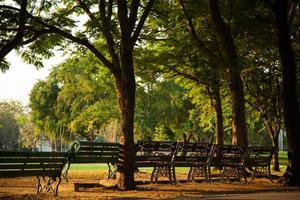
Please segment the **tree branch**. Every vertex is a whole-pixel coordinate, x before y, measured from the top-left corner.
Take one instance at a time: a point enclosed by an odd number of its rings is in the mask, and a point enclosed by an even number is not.
[[[22,0],[21,3],[20,13],[19,18],[19,26],[17,32],[17,33],[13,39],[2,47],[0,50],[0,62],[3,61],[5,56],[11,51],[15,48],[20,45],[20,44],[23,39],[25,32],[26,16],[27,10],[26,12],[27,4],[27,0]]]
[[[118,16],[120,24],[121,34],[121,41],[125,41],[129,42],[130,37],[130,33],[128,31],[128,14],[127,5],[127,1],[120,0],[119,2],[118,0]]]
[[[97,20],[96,18],[89,9],[87,5],[83,2],[81,0],[77,0],[78,5],[82,8],[92,21],[98,25],[100,29],[101,25]]]
[[[38,18],[32,17],[39,23],[43,26],[48,28],[51,33],[59,34],[60,35],[76,43],[86,47],[88,49],[107,67],[113,74],[114,72],[115,74],[116,70],[112,63],[108,60],[106,58],[102,53],[97,50],[95,46],[91,44],[88,40],[79,38],[72,35],[72,34],[65,31],[55,26],[47,24]]]
[[[187,20],[190,31],[191,34],[194,39],[197,43],[199,50],[200,50],[206,54],[210,59],[210,60],[214,60],[216,59],[216,55],[214,55],[210,49],[206,47],[206,46],[203,41],[202,41],[198,35],[192,22],[192,20],[188,14],[188,13],[184,4],[183,0],[179,0],[182,10],[186,19]]]
[[[26,45],[34,41],[39,37],[44,34],[48,34],[53,32],[52,31],[47,29],[42,29],[44,30],[33,30],[34,34],[32,37],[26,40],[22,41],[20,45]],[[28,29],[30,29],[29,27]]]
[[[139,8],[140,0],[134,0],[131,2],[130,9],[130,13],[128,25],[129,29],[129,32],[132,33],[134,29],[136,20],[137,20],[138,8]]]
[[[105,37],[110,55],[112,59],[113,64],[115,67],[118,66],[119,60],[118,56],[116,53],[115,49],[115,45],[113,37],[111,31],[111,24],[109,20],[106,16],[105,0],[100,0],[99,3],[100,20],[102,21],[102,26],[103,24],[102,31]],[[110,10],[111,8],[112,10],[112,3],[110,0],[109,4],[110,2],[108,9],[108,17],[111,17]]]
[[[273,12],[275,11],[275,4],[271,1],[273,0],[264,0],[265,3],[270,7]]]
[[[141,31],[148,16],[153,5],[154,1],[155,0],[149,0],[149,1],[143,12],[141,17],[131,38],[131,42],[132,48],[133,48],[139,36]]]
[[[113,8],[113,0],[109,0],[108,3],[107,19],[107,20],[111,20]]]
[[[171,68],[171,71],[177,75],[181,76],[185,78],[193,81],[199,84],[200,84],[204,85],[203,81],[202,83],[201,80],[199,78],[191,74],[186,73],[178,70],[174,68]]]

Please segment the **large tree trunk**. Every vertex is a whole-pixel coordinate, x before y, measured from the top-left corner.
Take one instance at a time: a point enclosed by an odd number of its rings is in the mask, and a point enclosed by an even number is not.
[[[131,190],[136,188],[134,179],[135,163],[134,138],[134,119],[135,97],[135,80],[134,75],[133,62],[132,51],[128,50],[124,47],[121,52],[121,68],[120,72],[115,75],[116,81],[117,95],[119,106],[121,118],[121,134],[119,142],[120,144],[120,149],[118,171],[118,188],[121,190]]]
[[[280,171],[279,160],[279,149],[278,134],[276,134],[270,138],[272,138],[272,144],[274,148],[273,161],[273,170],[278,171]]]
[[[231,95],[232,107],[232,144],[246,146],[248,146],[247,130],[245,112],[245,100],[243,88],[243,83],[241,77],[240,78],[241,67],[239,63],[238,55],[237,55],[234,43],[229,27],[225,23],[220,13],[217,0],[209,0],[208,3],[210,16],[215,28],[218,37],[221,43],[223,49],[223,53],[226,65],[228,65],[228,75],[230,91]]]
[[[247,130],[245,114],[245,100],[242,80],[240,76],[240,72],[234,69],[229,69],[229,84],[231,96],[232,116],[232,144],[236,145],[247,146],[248,146]],[[237,68],[240,66],[234,66]]]
[[[273,160],[273,169],[276,171],[280,171],[279,160],[279,154],[278,156],[279,150],[279,142],[278,140],[280,129],[281,126],[277,124],[274,125],[274,124],[268,122],[266,116],[264,122],[268,132],[272,141],[272,145],[274,149]],[[281,122],[277,122],[275,123],[279,123]]]
[[[223,124],[223,118],[222,105],[220,93],[220,84],[218,80],[216,80],[213,87],[212,86],[212,91],[209,91],[209,93],[211,97],[211,104],[215,112],[215,119],[216,127],[215,132],[216,136],[215,140],[216,144],[223,144],[223,137],[224,133]]]
[[[295,62],[292,48],[291,43],[291,38],[290,29],[288,21],[288,0],[275,0],[275,4],[272,6],[275,17],[275,23],[277,28],[278,34],[278,45],[281,62],[282,65],[283,91],[284,123],[286,128],[288,144],[288,165],[286,171],[281,180],[281,183],[292,186],[296,185],[300,185],[300,120],[298,99],[296,87],[297,84],[296,79],[296,66]]]

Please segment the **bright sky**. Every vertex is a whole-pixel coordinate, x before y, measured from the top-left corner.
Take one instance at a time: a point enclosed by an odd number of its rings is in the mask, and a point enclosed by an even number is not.
[[[14,51],[7,55],[7,59],[11,65],[9,70],[4,73],[0,71],[0,101],[7,100],[16,100],[21,102],[25,105],[28,105],[30,92],[35,83],[39,80],[42,80],[46,78],[50,71],[51,67],[56,65],[63,61],[63,57],[59,55],[48,60],[44,62],[44,68],[37,70],[35,66],[23,63],[20,56],[16,55]]]

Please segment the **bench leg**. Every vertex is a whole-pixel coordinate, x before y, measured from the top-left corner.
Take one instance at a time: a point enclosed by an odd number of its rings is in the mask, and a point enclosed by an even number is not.
[[[204,170],[205,179],[207,183],[209,182],[208,177],[207,167],[205,166],[203,166]]]
[[[192,180],[192,176],[194,168],[195,167],[190,167],[190,169],[188,175],[188,182],[191,182]]]
[[[177,184],[176,173],[175,168],[173,165],[172,170],[173,179],[175,186]]]
[[[245,167],[244,168],[243,166],[242,171],[244,178],[245,183],[248,184],[247,179],[247,173]]]
[[[61,182],[61,177],[37,177],[37,194],[38,194],[45,190],[46,192],[52,191],[56,197],[58,194],[58,189]],[[54,187],[53,184],[56,184]]]
[[[55,190],[54,194],[57,196],[58,196],[58,192],[59,186],[61,182],[61,177],[57,177],[58,179],[57,185],[55,186]]]
[[[173,169],[169,166],[166,168],[168,168],[167,171],[168,169],[169,183],[172,184],[173,183],[172,170]]]
[[[154,177],[157,181],[157,167],[154,167],[151,175],[151,180],[150,178],[152,184],[153,182],[154,184]]]
[[[255,178],[255,176],[257,172],[257,167],[255,167],[252,172],[252,175],[251,180],[253,181]]]
[[[269,180],[273,183],[271,172],[271,169],[269,164],[268,167],[268,176]]]
[[[107,162],[108,168],[108,179],[116,179],[116,169],[115,165],[108,163]]]
[[[211,166],[208,166],[207,169],[208,171],[208,175],[209,183],[213,184],[212,183],[212,179],[211,170]]]

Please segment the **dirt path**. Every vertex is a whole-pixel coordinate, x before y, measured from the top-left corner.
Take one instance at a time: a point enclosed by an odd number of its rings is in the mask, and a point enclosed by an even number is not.
[[[295,188],[285,188],[280,186],[265,179],[257,179],[253,182],[249,184],[225,183],[215,182],[214,184],[210,184],[199,182],[188,183],[184,181],[180,181],[178,185],[174,186],[164,182],[157,184],[151,184],[148,182],[150,175],[146,173],[142,173],[138,174],[136,179],[138,184],[138,189],[134,191],[119,191],[112,188],[108,189],[104,187],[90,188],[81,188],[79,192],[74,191],[74,182],[87,183],[100,183],[109,186],[114,186],[115,181],[105,181],[105,174],[96,174],[93,172],[82,171],[80,172],[71,172],[69,178],[69,182],[63,181],[59,189],[59,197],[55,198],[51,193],[43,193],[39,195],[35,194],[36,190],[35,186],[36,182],[35,178],[0,179],[0,199],[23,199],[27,200],[36,199],[90,199],[94,200],[99,199],[129,200],[134,199],[183,199],[217,199],[230,197],[230,195],[239,194],[252,194],[256,193],[261,194],[266,192],[271,195],[271,192],[299,192],[300,195],[300,190]],[[184,174],[179,174],[179,179],[184,180],[187,176]]]

